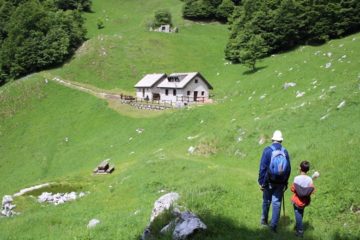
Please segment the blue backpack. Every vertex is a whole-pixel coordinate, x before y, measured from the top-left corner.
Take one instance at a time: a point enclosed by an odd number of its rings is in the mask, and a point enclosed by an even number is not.
[[[277,150],[274,146],[270,146],[272,150],[272,153],[269,168],[269,175],[270,181],[271,181],[275,183],[283,183],[288,179],[285,179],[288,175],[290,171],[290,168],[288,160],[286,158],[285,152],[285,148],[282,147],[281,150]]]

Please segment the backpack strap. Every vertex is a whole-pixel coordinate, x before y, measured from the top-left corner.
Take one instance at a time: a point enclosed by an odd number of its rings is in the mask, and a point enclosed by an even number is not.
[[[273,151],[277,150],[276,149],[272,144],[270,147],[272,150]]]

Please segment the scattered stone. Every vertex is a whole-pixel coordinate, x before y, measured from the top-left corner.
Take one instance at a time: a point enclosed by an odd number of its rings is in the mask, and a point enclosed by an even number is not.
[[[344,45],[345,44],[340,44],[339,46],[341,49]]]
[[[98,224],[100,223],[100,220],[96,219],[91,219],[88,224],[87,227],[88,229],[93,228]]]
[[[230,120],[232,121],[230,122],[235,122],[237,120],[234,118]]]
[[[263,100],[266,96],[268,94],[264,94],[258,98],[261,100]]]
[[[252,99],[252,96],[251,96],[247,99],[250,100]]]
[[[196,148],[194,146],[190,146],[188,149],[188,153],[191,154],[193,154],[195,152]]]
[[[351,212],[356,214],[360,214],[360,207],[356,206],[355,206],[352,204],[350,208],[350,210]]]
[[[188,136],[187,139],[190,140],[195,139],[199,137],[199,134],[195,136]]]
[[[336,86],[332,85],[334,86],[330,86],[329,89],[330,90],[332,90],[336,88]]]
[[[293,67],[291,67],[290,66],[289,71],[292,71],[293,69]]]
[[[2,200],[1,215],[8,217],[10,217],[14,215],[19,214],[12,210],[17,206],[12,204],[13,200],[12,196],[8,195],[5,195]]]
[[[127,140],[132,141],[134,139],[131,137]]]
[[[303,92],[297,91],[296,94],[296,98],[303,97],[305,94],[305,92]]]
[[[346,102],[344,99],[337,107],[337,109],[340,109],[344,107]]]
[[[45,79],[45,83],[48,84],[48,79]]]
[[[296,85],[296,83],[292,82],[287,83],[286,81],[285,84],[283,86],[284,89],[286,89],[290,87],[295,87]]]
[[[137,127],[136,132],[139,134],[143,133],[144,129],[140,128],[138,128]]]
[[[332,64],[330,61],[329,63],[327,63],[325,64],[325,68],[330,68]]]
[[[323,116],[319,119],[322,120],[326,120],[324,119],[328,118],[329,114],[327,114]]]
[[[282,72],[279,72],[277,76],[280,77],[282,74]]]
[[[263,145],[265,143],[266,139],[264,136],[261,136],[258,143],[260,144],[258,145]]]
[[[64,139],[65,142],[68,142],[69,140],[68,136],[67,138],[66,136]]]
[[[331,57],[332,55],[331,51],[330,53],[329,51],[327,54],[328,57]]]
[[[84,197],[87,194],[83,192],[82,192],[78,194],[76,192],[64,193],[55,193],[55,194],[48,192],[44,192],[39,196],[38,197],[38,202],[41,203],[46,203],[44,202],[50,203],[56,205],[62,204],[71,201],[75,201],[76,199]]]
[[[220,74],[218,71],[216,75],[219,76]]]
[[[204,123],[204,120],[202,120],[201,119],[200,124]]]

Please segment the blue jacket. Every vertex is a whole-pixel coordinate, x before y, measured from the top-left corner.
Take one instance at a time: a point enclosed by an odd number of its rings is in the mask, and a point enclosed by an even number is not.
[[[258,181],[259,185],[264,186],[268,184],[269,182],[268,173],[268,169],[270,164],[272,152],[273,151],[270,146],[267,146],[263,151],[263,153],[261,158],[259,170],[259,174]],[[288,175],[286,176],[285,177],[286,181],[283,183],[287,184],[291,171],[290,158],[287,150],[285,148],[285,153],[286,157],[289,162],[290,170]],[[282,147],[283,146],[279,143],[274,143],[271,145],[275,147],[275,149],[281,149]]]

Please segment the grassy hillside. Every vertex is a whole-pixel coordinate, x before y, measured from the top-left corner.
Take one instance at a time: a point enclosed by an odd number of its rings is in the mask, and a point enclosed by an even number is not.
[[[8,219],[0,218],[0,239],[137,239],[148,222],[153,203],[161,194],[161,190],[180,192],[182,204],[199,215],[208,226],[208,231],[197,239],[293,239],[293,215],[289,191],[285,193],[287,218],[283,219],[277,236],[259,227],[261,208],[261,193],[258,189],[257,178],[260,155],[275,129],[282,129],[285,139],[284,144],[290,153],[293,170],[291,178],[295,177],[298,164],[305,158],[312,163],[312,169],[320,171],[321,176],[315,183],[318,189],[309,208],[305,210],[306,239],[359,239],[360,215],[349,210],[360,208],[359,169],[360,70],[360,33],[319,47],[304,46],[287,53],[269,57],[258,64],[260,70],[251,74],[241,65],[231,65],[223,59],[223,51],[227,38],[227,26],[215,23],[203,24],[181,20],[181,1],[110,0],[106,1],[94,1],[94,13],[87,14],[88,40],[79,50],[72,60],[60,68],[33,75],[0,88],[0,196],[14,193],[23,188],[46,182],[58,182],[63,190],[91,191],[89,195],[77,201],[57,206],[42,206],[29,196],[16,198],[17,210],[21,215]],[[50,82],[46,84],[43,76],[55,76],[109,90],[132,92],[134,83],[145,73],[199,71],[214,85],[215,104],[174,111],[143,118],[111,110],[105,101],[88,94]],[[146,31],[146,24],[152,18],[153,12],[160,8],[169,8],[173,14],[174,24],[180,27],[180,34],[170,35]],[[109,158],[116,166],[116,171],[111,176],[91,176],[91,170],[102,160]],[[91,218],[98,218],[101,222],[95,229],[87,230],[86,225]],[[96,19],[105,18],[105,29],[96,29]],[[191,146],[197,146],[200,152],[190,156],[186,150]],[[296,87],[282,88],[285,82],[296,82]],[[260,138],[266,138],[266,144],[259,145]],[[302,97],[296,98],[297,92],[306,92]],[[144,128],[142,135],[136,132],[136,128]],[[336,108],[344,100],[345,107]]]

